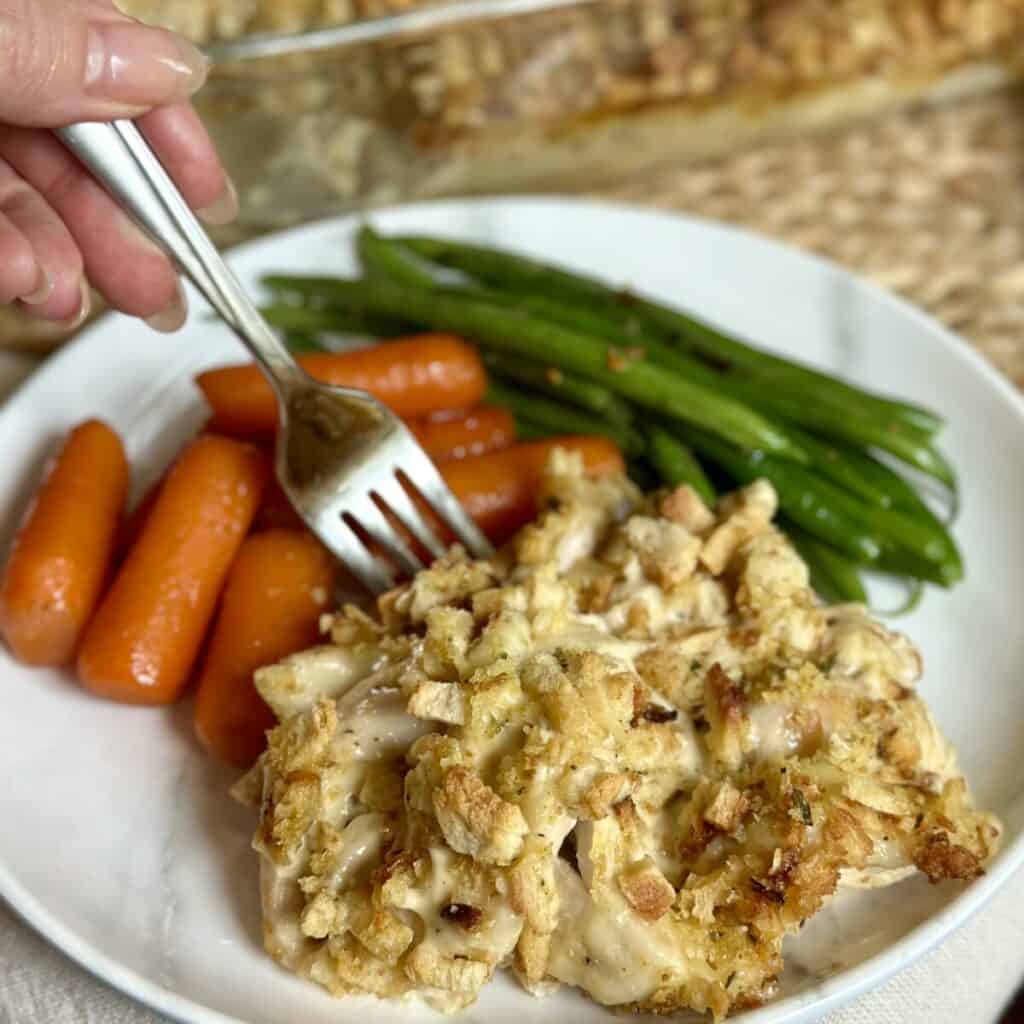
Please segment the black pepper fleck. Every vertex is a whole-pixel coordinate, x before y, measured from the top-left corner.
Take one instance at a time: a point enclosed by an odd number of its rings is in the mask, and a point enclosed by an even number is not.
[[[807,826],[813,825],[813,818],[812,811],[803,793],[800,789],[793,789],[793,799],[796,806],[800,813],[804,824]]]
[[[450,903],[441,910],[441,917],[445,920],[467,929],[472,929],[478,926],[483,916],[480,909],[467,904],[457,903]]]
[[[651,704],[649,704],[642,713],[642,717],[647,721],[654,724],[662,724],[674,721],[678,716],[678,711],[674,709]]]

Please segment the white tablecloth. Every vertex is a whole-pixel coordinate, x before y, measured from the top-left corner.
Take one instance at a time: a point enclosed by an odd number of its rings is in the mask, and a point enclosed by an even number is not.
[[[921,962],[903,971],[884,986],[828,1017],[825,1024],[992,1024],[1024,976],[1024,870],[995,897],[992,903]],[[159,1018],[91,977],[23,925],[0,900],[0,1024],[158,1024]],[[0,352],[0,397],[8,393],[33,368],[29,359]]]

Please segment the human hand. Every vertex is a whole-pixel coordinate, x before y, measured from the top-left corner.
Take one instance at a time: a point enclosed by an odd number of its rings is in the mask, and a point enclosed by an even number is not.
[[[120,13],[110,0],[0,0],[0,305],[14,303],[38,317],[75,326],[89,313],[85,276],[115,309],[144,318],[157,330],[174,330],[185,321],[185,307],[177,276],[169,261],[135,226],[48,129],[78,121],[134,118],[190,204],[208,224],[227,224],[237,213],[237,198],[204,128],[187,100],[205,81],[208,63],[196,48],[171,32],[144,26]]]

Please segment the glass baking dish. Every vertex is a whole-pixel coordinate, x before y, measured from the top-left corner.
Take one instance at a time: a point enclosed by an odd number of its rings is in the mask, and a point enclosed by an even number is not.
[[[1024,10],[1017,0],[495,0],[420,4],[410,0],[346,0],[347,17],[364,10],[406,10],[296,34],[247,36],[207,46],[216,66],[198,104],[241,190],[243,231],[262,231],[333,213],[417,198],[503,192],[595,189],[665,162],[711,157],[772,137],[836,125],[911,102],[973,93],[1015,77],[1024,45]],[[280,14],[288,4],[275,0],[269,5]]]
[[[198,104],[239,186],[242,209],[239,227],[218,233],[223,244],[322,216],[404,200],[465,194],[535,191],[593,191],[641,174],[655,165],[721,155],[769,138],[818,130],[910,103],[962,96],[1016,79],[1024,50],[1024,5],[1018,0],[345,0],[117,0],[136,16],[171,25],[206,46],[216,65]],[[64,331],[0,309],[0,348],[46,349],[64,339]],[[269,26],[304,30],[263,36],[253,30]]]

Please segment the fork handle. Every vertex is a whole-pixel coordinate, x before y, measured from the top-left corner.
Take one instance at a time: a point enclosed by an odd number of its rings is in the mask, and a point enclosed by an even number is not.
[[[109,123],[80,123],[56,130],[60,139],[184,273],[237,334],[269,376],[278,395],[303,376],[294,359],[257,310],[139,130],[131,121],[122,120]]]

